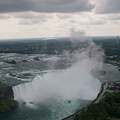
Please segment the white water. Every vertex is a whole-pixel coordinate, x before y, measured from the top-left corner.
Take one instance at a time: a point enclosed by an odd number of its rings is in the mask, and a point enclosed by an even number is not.
[[[68,51],[64,51],[63,54],[64,56],[72,61],[73,59],[73,65],[70,67],[66,69],[62,70],[58,70],[54,72],[51,72],[51,71],[46,74],[42,75],[37,75],[32,82],[31,82],[13,87],[14,95],[14,96],[16,100],[21,99],[27,103],[32,102],[37,103],[42,102],[49,101],[52,99],[58,99],[73,100],[82,99],[91,100],[95,99],[100,90],[101,84],[101,82],[97,79],[93,77],[92,72],[93,71],[97,69],[100,69],[102,65],[103,53],[102,49],[90,40],[87,40],[83,33],[85,32],[75,32],[73,29],[71,32],[71,36],[73,43],[73,48],[76,48],[76,46],[79,42],[81,43],[86,41],[87,42],[86,47],[72,51],[72,53]]]
[[[37,75],[32,82],[27,83],[23,84],[13,87],[14,95],[15,98],[13,98],[17,100],[21,99],[27,103],[32,102],[36,103],[48,101],[51,99],[58,99],[73,100],[82,99],[91,100],[95,99],[100,90],[101,84],[101,83],[98,79],[94,78],[91,74],[91,70],[93,69],[94,63],[89,60],[84,60],[77,63],[75,64],[71,67],[64,70],[60,70],[52,72],[51,71],[45,74]]]

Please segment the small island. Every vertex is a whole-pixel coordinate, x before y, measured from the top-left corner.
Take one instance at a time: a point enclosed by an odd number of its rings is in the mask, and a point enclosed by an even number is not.
[[[12,91],[12,86],[9,86],[4,84],[0,82],[0,112],[3,112],[14,109],[18,107],[18,103],[15,99],[14,101],[13,89]]]

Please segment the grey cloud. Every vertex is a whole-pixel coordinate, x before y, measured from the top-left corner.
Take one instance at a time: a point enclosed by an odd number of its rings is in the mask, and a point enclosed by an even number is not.
[[[77,22],[75,20],[72,20],[68,21],[72,24]]]
[[[11,14],[14,15],[12,16],[19,19],[19,24],[27,25],[32,24],[42,23],[45,22],[51,18],[52,18],[52,15],[39,13],[31,12],[25,12],[23,13],[24,12],[18,14],[18,13]]]
[[[30,19],[20,19],[19,24],[24,25],[28,25],[41,23],[45,22],[46,20],[33,19],[28,20]]]
[[[7,19],[12,18],[8,15],[4,15],[2,14],[0,15],[0,19]]]
[[[23,20],[23,19],[19,21],[19,24],[23,25],[27,25],[31,24],[31,21],[29,20]]]
[[[68,19],[73,18],[69,15],[57,15],[59,19]]]
[[[89,1],[91,0],[0,0],[0,11],[1,13],[12,12],[20,12],[27,11],[44,12],[49,13],[54,12],[63,13],[67,13],[78,12],[91,11],[95,6]]]
[[[17,14],[19,13],[12,15],[15,17],[23,19],[45,19],[52,18],[52,16],[47,14],[40,14],[32,12],[23,12],[25,13],[21,13]]]
[[[88,20],[90,21],[86,21],[79,23],[82,25],[99,25],[107,23],[107,21],[103,20],[92,20],[94,21]]]
[[[108,16],[107,19],[110,20],[120,20],[120,15],[110,15],[112,16]]]
[[[96,0],[96,2],[95,13],[106,14],[116,13],[120,13],[120,0],[97,0],[99,1]]]
[[[1,0],[0,1],[0,11],[1,13],[10,12],[14,12],[25,11],[29,10],[30,7],[32,7],[32,3],[33,4],[31,0],[24,0],[26,1],[22,0],[3,0],[5,1]]]
[[[115,21],[112,23],[119,25],[120,25],[120,21]]]

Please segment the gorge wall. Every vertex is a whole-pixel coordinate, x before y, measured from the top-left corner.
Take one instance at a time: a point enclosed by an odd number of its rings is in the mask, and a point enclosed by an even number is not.
[[[10,86],[0,83],[0,112],[4,112],[18,107],[18,102],[14,100],[14,98],[12,86]]]

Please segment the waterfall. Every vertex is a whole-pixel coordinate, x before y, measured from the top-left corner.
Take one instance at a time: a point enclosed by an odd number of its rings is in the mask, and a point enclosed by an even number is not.
[[[60,99],[58,98],[69,100],[82,99],[91,100],[95,99],[100,90],[101,86],[101,82],[97,79],[92,76],[91,73],[90,65],[88,66],[86,65],[88,61],[86,63],[82,62],[78,64],[76,64],[69,68],[62,70],[55,71],[51,71],[47,73],[38,75],[35,77],[33,81],[23,84],[18,85],[13,87],[14,95],[14,99],[18,100],[21,99],[27,103],[32,102],[37,103],[49,100],[54,98],[56,99]]]

